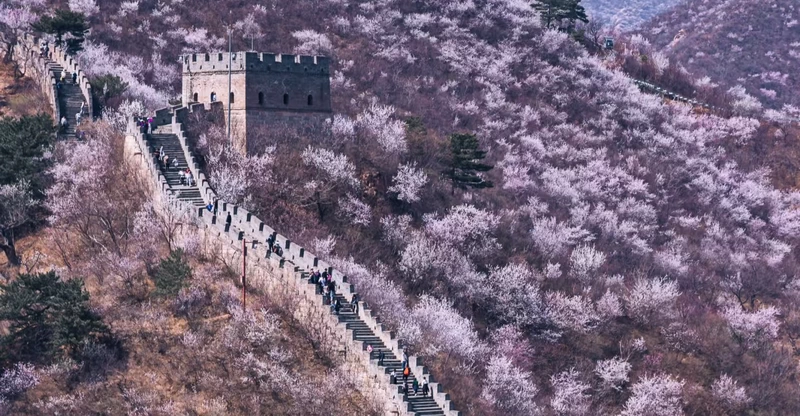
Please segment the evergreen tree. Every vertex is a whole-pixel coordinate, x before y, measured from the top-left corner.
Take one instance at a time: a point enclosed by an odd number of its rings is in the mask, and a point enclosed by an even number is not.
[[[89,30],[84,14],[60,9],[56,11],[54,16],[42,16],[39,21],[32,25],[33,29],[45,33],[50,34],[55,36],[56,44],[61,45],[66,35],[70,35],[66,40],[66,51],[70,54],[74,54],[83,49],[82,47],[85,37]]]
[[[167,297],[176,296],[180,290],[186,285],[186,281],[191,277],[191,269],[183,256],[183,251],[179,249],[170,253],[169,257],[163,259],[153,275],[153,280],[156,287],[156,295]]]
[[[588,19],[584,7],[580,5],[580,0],[537,0],[531,5],[535,10],[539,11],[547,28],[551,28],[556,22],[560,28],[563,20],[567,20],[568,24],[565,30],[572,31],[576,21],[581,21],[588,24]]]
[[[7,118],[0,119],[0,247],[12,265],[19,265],[20,261],[16,252],[15,243],[21,232],[28,230],[30,225],[36,223],[41,216],[40,201],[44,198],[47,172],[51,159],[44,157],[45,153],[51,146],[55,137],[52,119],[48,115],[41,114],[36,116],[27,116],[19,119]]]
[[[449,168],[443,173],[452,180],[453,188],[457,187],[463,189],[468,187],[475,188],[487,188],[493,186],[492,182],[484,180],[478,173],[490,171],[494,167],[480,162],[486,157],[486,151],[483,151],[478,148],[479,144],[476,136],[472,134],[459,134],[457,133],[450,136],[451,159],[449,163]]]
[[[75,356],[80,346],[86,342],[105,342],[110,339],[109,330],[99,317],[91,309],[89,303],[89,294],[85,291],[81,280],[62,281],[53,271],[41,274],[22,274],[9,285],[0,285],[0,320],[9,322],[8,334],[0,339],[1,350],[6,350],[7,357],[1,357],[13,361],[47,362],[62,356]]]

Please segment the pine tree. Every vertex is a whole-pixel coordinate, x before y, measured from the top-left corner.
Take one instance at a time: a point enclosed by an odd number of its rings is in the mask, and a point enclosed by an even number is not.
[[[191,269],[183,256],[183,251],[179,249],[170,253],[169,257],[161,261],[160,265],[154,273],[153,278],[156,288],[156,295],[167,297],[176,296],[180,290],[185,286],[187,280],[191,275]]]
[[[91,310],[89,303],[89,294],[84,289],[82,281],[77,279],[63,281],[52,271],[44,274],[22,274],[9,285],[0,285],[0,320],[9,322],[8,334],[0,339],[0,349],[7,352],[7,357],[0,357],[14,361],[48,362],[61,356],[75,356],[80,346],[87,342],[108,341],[110,337],[109,330],[98,315]]]
[[[0,119],[0,247],[12,265],[19,265],[20,260],[16,252],[16,240],[42,218],[42,210],[38,208],[44,198],[48,172],[51,159],[44,157],[54,141],[54,129],[52,120],[46,113],[35,116],[26,116],[18,119],[8,118]]]
[[[456,186],[461,189],[472,188],[488,188],[493,186],[492,182],[484,180],[478,173],[490,171],[494,167],[480,162],[486,157],[486,151],[483,151],[478,148],[479,144],[476,136],[472,134],[457,134],[450,135],[451,159],[449,162],[449,167],[444,173],[452,182],[454,190]]]
[[[40,20],[32,25],[34,30],[56,36],[55,37],[56,44],[61,45],[65,35],[70,34],[70,38],[66,40],[66,51],[70,54],[74,54],[83,49],[83,44],[85,37],[89,30],[89,26],[83,14],[66,10],[60,9],[56,11],[54,16],[43,15]]]
[[[576,20],[587,23],[588,19],[584,7],[580,5],[580,0],[537,0],[531,5],[534,9],[540,12],[543,21],[546,27],[551,28],[555,22],[561,28],[562,21],[567,20],[568,24],[565,30],[571,32],[575,24]]]

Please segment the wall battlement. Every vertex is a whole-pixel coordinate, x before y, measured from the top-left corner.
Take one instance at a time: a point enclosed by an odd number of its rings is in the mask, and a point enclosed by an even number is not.
[[[217,52],[215,53],[198,53],[182,55],[183,73],[213,73],[221,71],[228,72],[228,62],[232,63],[231,71],[266,72],[287,72],[328,75],[330,61],[328,57],[318,56],[247,52],[236,52],[232,54],[225,52]]]

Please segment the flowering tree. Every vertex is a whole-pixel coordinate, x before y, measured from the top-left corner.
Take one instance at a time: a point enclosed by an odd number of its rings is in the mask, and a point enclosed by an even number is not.
[[[74,12],[80,13],[88,17],[90,17],[99,12],[99,8],[95,0],[69,0],[69,8]]]
[[[574,249],[570,257],[571,273],[584,283],[588,283],[591,279],[591,274],[595,273],[604,262],[606,257],[603,253],[596,250],[592,246],[584,245]]]
[[[299,43],[294,50],[296,54],[309,55],[316,55],[331,56],[333,53],[333,44],[326,35],[312,30],[303,30],[292,32],[292,35]]]
[[[12,367],[4,371],[0,377],[0,409],[2,409],[3,401],[12,399],[39,384],[40,379],[33,365],[26,363],[17,363]]]
[[[527,374],[513,364],[509,358],[495,354],[490,360],[487,367],[486,381],[481,396],[485,400],[489,402],[500,413],[510,415],[536,415],[541,414],[541,410],[534,401],[535,397],[538,393],[538,389]]]
[[[19,265],[20,261],[16,249],[16,234],[20,227],[24,226],[34,220],[34,209],[41,204],[32,197],[29,182],[23,180],[21,182],[9,185],[0,185],[0,247],[6,255],[9,262],[13,265]]]
[[[737,340],[750,348],[755,348],[772,341],[777,338],[780,325],[780,323],[777,317],[779,311],[774,307],[765,307],[752,312],[745,311],[740,305],[732,304],[723,309],[722,316],[726,320],[733,335]]]
[[[0,6],[0,32],[3,36],[0,36],[0,43],[3,43],[5,51],[3,60],[7,62],[12,58],[13,49],[16,45],[18,41],[18,31],[22,30],[28,27],[36,21],[37,17],[26,2],[10,1],[5,4]],[[22,57],[15,57],[19,60]]]
[[[397,174],[393,178],[393,185],[387,190],[398,194],[397,198],[402,201],[410,203],[417,202],[420,198],[419,193],[428,181],[427,176],[423,170],[417,169],[415,162],[408,164],[400,164]]]
[[[681,400],[683,382],[675,379],[671,376],[663,374],[649,376],[646,375],[639,379],[632,387],[632,395],[626,402],[621,416],[639,416],[643,415],[654,416],[678,416],[684,414],[682,409]]]
[[[597,361],[594,372],[602,381],[603,388],[621,390],[624,384],[628,382],[629,378],[628,379],[632,366],[628,361],[618,357],[613,357],[615,358],[605,360]]]
[[[673,312],[674,302],[680,294],[678,287],[677,282],[668,280],[664,278],[658,278],[650,279],[638,278],[626,298],[626,306],[630,317],[641,323],[646,324],[657,318],[668,318],[672,316]]]
[[[546,294],[545,301],[547,308],[547,317],[559,328],[585,333],[597,327],[599,323],[599,318],[596,311],[590,301],[582,296],[569,296],[559,292],[550,292]]]
[[[405,124],[399,120],[394,120],[391,118],[395,112],[395,108],[391,106],[380,105],[373,103],[367,110],[360,114],[357,120],[359,128],[363,130],[370,140],[375,140],[388,155],[397,155],[405,153],[407,149],[405,133]]]
[[[712,385],[711,390],[713,396],[717,400],[726,408],[731,411],[741,411],[742,407],[751,402],[751,398],[747,394],[745,388],[738,385],[737,381],[726,374],[722,374]]]
[[[459,315],[448,302],[424,295],[412,310],[411,317],[416,324],[420,327],[425,335],[424,343],[420,345],[424,354],[435,355],[441,352],[446,355],[445,363],[453,355],[465,359],[475,358],[482,350],[484,346],[479,339],[471,321]]]
[[[234,24],[234,28],[242,33],[245,38],[249,38],[251,42],[251,46],[250,49],[251,51],[255,50],[254,45],[254,40],[264,35],[261,31],[261,28],[257,21],[254,13],[249,13],[243,20],[239,21]]]
[[[556,414],[563,415],[571,415],[578,416],[588,414],[591,402],[591,397],[586,393],[591,387],[581,380],[581,375],[574,368],[555,375],[551,376],[550,381],[553,387],[554,393],[551,401],[551,405]]]

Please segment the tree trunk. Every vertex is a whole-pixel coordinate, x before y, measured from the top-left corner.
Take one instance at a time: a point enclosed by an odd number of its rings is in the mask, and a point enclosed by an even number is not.
[[[0,244],[0,246],[8,259],[9,263],[14,266],[18,266],[21,264],[15,248],[14,244],[12,240],[7,240],[7,244]]]

